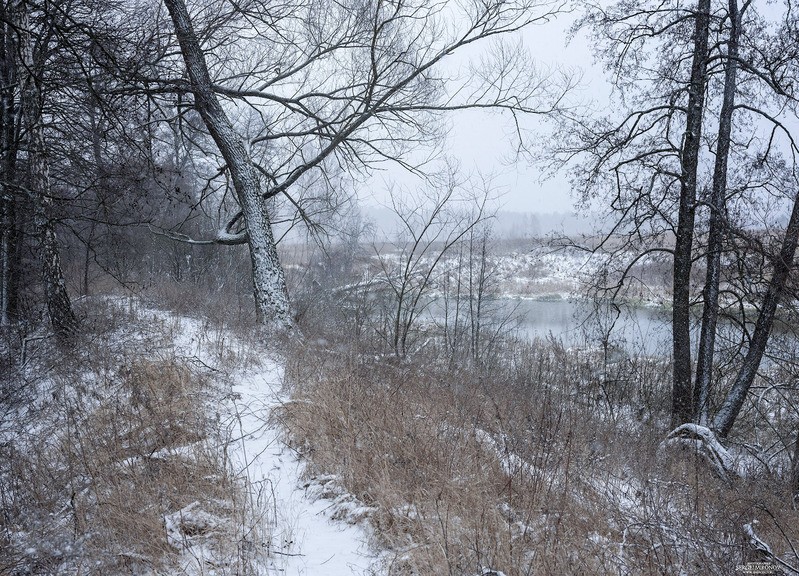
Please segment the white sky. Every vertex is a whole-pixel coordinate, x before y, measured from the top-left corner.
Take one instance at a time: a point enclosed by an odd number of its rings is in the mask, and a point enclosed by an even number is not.
[[[504,191],[503,199],[503,209],[524,212],[540,212],[571,211],[573,203],[567,179],[562,176],[542,181],[541,171],[525,161],[509,163],[515,144],[514,128],[509,115],[469,112],[458,115],[453,121],[452,153],[461,160],[462,168],[468,171],[472,167],[484,173],[496,173],[495,183]],[[567,45],[568,30],[574,21],[574,16],[567,14],[560,17],[556,22],[528,28],[523,37],[524,46],[543,69],[553,70],[562,69],[583,75],[581,84],[571,97],[574,101],[587,99],[601,86],[606,86],[597,67],[593,66],[593,59],[585,37],[581,34]],[[543,130],[540,118],[530,118],[529,128]],[[599,93],[608,88],[600,88]]]
[[[462,172],[467,175],[477,173],[494,175],[493,183],[502,194],[501,209],[508,211],[544,213],[572,211],[574,201],[566,175],[544,180],[540,170],[525,161],[509,162],[514,150],[513,126],[508,115],[469,111],[451,116],[452,125],[447,152],[459,162]],[[571,95],[571,100],[592,104],[593,110],[609,109],[611,89],[600,63],[596,64],[585,32],[581,32],[567,44],[568,32],[579,14],[563,14],[550,23],[528,27],[523,33],[522,41],[536,62],[543,68],[573,70],[582,76],[581,84]],[[386,181],[410,188],[418,188],[419,182],[395,167],[375,176],[363,189],[369,192],[361,195],[365,205],[384,204],[386,199],[385,186]],[[757,6],[759,13],[767,17],[780,18],[784,9],[781,3]],[[796,118],[782,116],[781,120],[793,129],[799,124]],[[543,129],[542,121],[532,118],[529,127]],[[770,125],[764,128],[766,140],[771,129]],[[457,66],[459,61],[454,58],[450,65]]]
[[[562,176],[543,181],[539,170],[523,160],[516,162],[510,160],[516,144],[510,115],[477,111],[467,111],[451,115],[452,127],[446,151],[460,163],[461,170],[467,175],[493,175],[492,182],[501,196],[500,204],[503,210],[523,212],[568,212],[572,210],[573,202],[566,178]],[[553,22],[530,27],[523,32],[522,43],[542,69],[560,69],[573,70],[584,78],[572,98],[579,100],[589,100],[596,95],[609,92],[599,67],[595,66],[585,35],[580,35],[567,44],[568,31],[577,16],[566,13]],[[412,188],[418,185],[418,181],[398,168],[390,168],[378,174],[364,186],[363,202],[366,206],[385,203],[385,182],[391,182]],[[530,125],[531,129],[541,128],[539,119],[532,118]]]

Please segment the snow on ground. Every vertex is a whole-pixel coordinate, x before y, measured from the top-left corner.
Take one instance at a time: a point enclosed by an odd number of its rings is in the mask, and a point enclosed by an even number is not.
[[[282,359],[259,350],[251,343],[241,341],[231,333],[209,335],[209,327],[198,320],[174,316],[165,312],[139,309],[139,314],[175,327],[174,347],[177,354],[224,373],[219,346],[220,339],[241,358],[257,352],[258,362],[236,369],[225,377],[233,382],[232,387],[217,406],[220,427],[228,444],[226,448],[234,474],[245,481],[249,491],[250,511],[257,525],[245,539],[247,545],[260,547],[264,553],[250,556],[262,558],[256,568],[258,576],[342,576],[377,574],[379,555],[369,544],[369,528],[352,497],[338,489],[334,491],[337,498],[333,501],[320,496],[331,491],[319,491],[320,483],[304,480],[305,462],[283,442],[284,431],[272,412],[290,399],[285,391]],[[207,567],[212,553],[198,541],[196,547],[184,537],[184,573],[210,575],[216,573]],[[167,531],[178,522],[209,522],[202,512],[189,507],[165,519]],[[327,484],[336,484],[327,478]]]
[[[328,499],[312,499],[305,487],[309,484],[302,480],[305,464],[281,440],[282,431],[268,419],[272,410],[288,399],[281,392],[283,371],[279,361],[269,359],[261,367],[242,378],[233,388],[231,422],[239,432],[237,442],[230,448],[242,474],[246,475],[253,490],[271,501],[275,529],[271,536],[269,573],[293,575],[325,575],[332,576],[370,574],[377,560],[376,554],[369,548],[367,531],[361,525],[332,520],[330,516],[336,508]]]

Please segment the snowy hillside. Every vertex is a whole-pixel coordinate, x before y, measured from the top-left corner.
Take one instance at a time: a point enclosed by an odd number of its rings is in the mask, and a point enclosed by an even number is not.
[[[213,328],[206,322],[146,307],[139,299],[113,298],[89,302],[95,331],[77,354],[60,353],[46,340],[29,339],[25,359],[3,378],[4,390],[15,390],[16,400],[3,416],[2,449],[7,459],[2,469],[2,493],[6,516],[1,573],[18,574],[122,573],[192,575],[255,574],[344,575],[365,573],[378,559],[353,501],[339,489],[334,500],[329,498],[335,482],[306,477],[304,462],[283,442],[285,432],[274,412],[288,400],[283,383],[283,359],[230,332]]]

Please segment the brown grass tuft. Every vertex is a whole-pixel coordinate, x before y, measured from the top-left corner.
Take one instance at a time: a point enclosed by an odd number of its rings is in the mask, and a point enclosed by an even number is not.
[[[31,351],[31,366],[45,368],[29,382],[30,404],[17,406],[14,417],[19,429],[4,431],[0,469],[0,496],[4,512],[0,522],[0,574],[76,574],[177,573],[213,570],[217,575],[247,573],[264,553],[260,548],[264,527],[254,527],[258,513],[246,496],[246,487],[233,477],[225,451],[226,433],[221,429],[208,402],[220,394],[219,375],[199,362],[176,356],[170,340],[178,327],[156,322],[138,325],[136,310],[125,315],[125,324],[99,322],[97,333],[85,335],[86,342],[71,356],[60,352],[57,363],[49,366],[55,353],[42,348]]]

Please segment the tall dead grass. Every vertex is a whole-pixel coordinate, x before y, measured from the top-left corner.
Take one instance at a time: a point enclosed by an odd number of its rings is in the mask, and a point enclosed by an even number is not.
[[[379,541],[394,553],[386,564],[386,574],[440,575],[484,574],[499,570],[509,576],[563,574],[733,574],[738,566],[758,557],[744,526],[751,525],[777,555],[797,561],[792,543],[799,542],[799,517],[790,507],[781,477],[740,480],[731,484],[717,478],[691,455],[665,454],[658,449],[666,421],[665,383],[641,383],[637,376],[659,373],[651,362],[629,368],[633,372],[605,386],[627,387],[607,394],[596,380],[596,362],[550,343],[514,344],[511,355],[494,363],[489,371],[463,367],[451,371],[448,361],[433,354],[420,354],[401,363],[357,352],[336,341],[323,347],[307,345],[292,351],[289,374],[294,386],[294,400],[283,409],[293,444],[311,459],[310,475],[335,475],[345,488],[373,509],[370,517]]]
[[[83,574],[249,574],[261,559],[262,527],[240,480],[234,477],[225,448],[227,441],[210,403],[222,393],[217,372],[176,354],[170,343],[175,326],[139,318],[136,312],[113,306],[117,317],[110,319],[101,310],[76,351],[64,352],[42,346],[29,352],[26,366],[19,367],[15,380],[27,380],[27,404],[20,403],[5,412],[0,447],[0,499],[4,508],[0,523],[0,574],[16,575]]]

